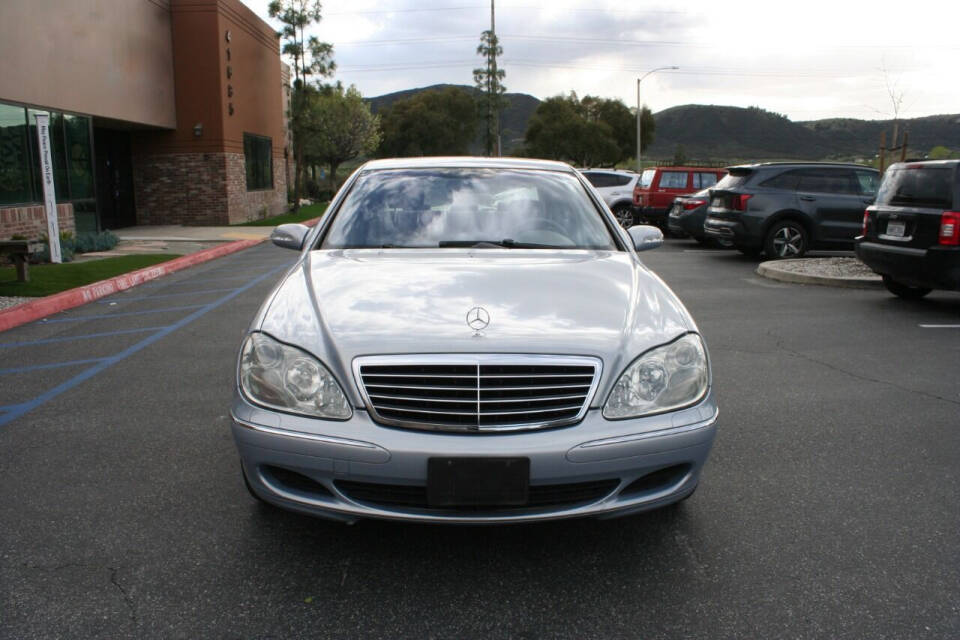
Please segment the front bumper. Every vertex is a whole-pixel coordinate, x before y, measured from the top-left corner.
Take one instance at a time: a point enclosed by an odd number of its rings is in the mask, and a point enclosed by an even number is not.
[[[440,433],[385,427],[372,421],[365,410],[356,408],[350,421],[336,422],[278,413],[256,407],[237,394],[233,407],[232,430],[251,489],[264,500],[288,509],[349,522],[365,517],[437,523],[517,523],[586,516],[613,517],[655,508],[681,500],[695,490],[716,432],[717,409],[712,390],[700,404],[684,410],[644,418],[613,421],[603,419],[600,409],[592,408],[578,425],[541,431],[494,434]],[[427,460],[434,456],[454,457],[519,456],[530,458],[530,491],[563,488],[552,493],[574,498],[538,505],[480,509],[432,508],[414,499],[427,485]],[[398,504],[389,496],[404,495],[405,504]],[[575,489],[571,487],[590,487],[594,495]]]

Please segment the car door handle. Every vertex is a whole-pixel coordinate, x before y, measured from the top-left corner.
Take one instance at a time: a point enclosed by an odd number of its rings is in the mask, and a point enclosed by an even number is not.
[[[816,200],[816,198],[812,196],[799,196],[799,199],[803,201],[809,201],[811,202]]]

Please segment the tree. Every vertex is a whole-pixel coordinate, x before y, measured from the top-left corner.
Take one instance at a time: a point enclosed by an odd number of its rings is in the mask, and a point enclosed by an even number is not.
[[[340,165],[347,160],[372,153],[380,142],[379,117],[371,114],[370,109],[354,85],[345,90],[341,84],[324,86],[312,96],[305,118],[306,137],[304,142],[305,156],[308,161],[314,160],[329,166],[331,190],[336,190],[336,174]]]
[[[611,164],[615,164],[635,156],[636,148],[636,116],[634,111],[625,106],[621,100],[596,97],[587,95],[581,101],[581,111],[588,121],[605,123],[610,127],[613,139],[619,150],[618,156]],[[642,134],[647,143],[652,142],[654,127],[652,116],[649,109],[645,109]]]
[[[315,36],[305,37],[305,30],[308,26],[321,20],[321,6],[319,0],[272,0],[267,7],[271,18],[279,20],[283,26],[278,36],[285,40],[281,52],[293,59],[294,81],[290,103],[289,124],[293,139],[293,152],[296,164],[294,184],[294,210],[298,209],[304,173],[304,157],[306,138],[306,113],[317,89],[311,83],[311,77],[325,78],[331,76],[335,68],[332,45],[320,41]]]
[[[675,150],[673,161],[673,166],[684,166],[687,162],[687,158],[684,145],[682,144],[677,144]]]
[[[487,156],[499,155],[499,123],[501,112],[506,106],[508,102],[504,96],[506,89],[502,82],[505,77],[505,70],[498,68],[497,58],[504,52],[493,29],[484,31],[481,35],[481,42],[477,49],[477,53],[486,59],[486,66],[474,69],[473,73],[476,86],[478,90],[478,109],[482,115],[485,124],[484,133],[485,152]]]
[[[957,154],[946,147],[941,145],[939,145],[932,148],[926,157],[931,160],[939,160],[952,159],[957,157]]]
[[[398,100],[388,107],[380,110],[383,139],[378,152],[380,157],[399,157],[433,155],[465,155],[469,153],[469,147],[475,136],[477,125],[477,108],[473,97],[468,92],[456,87],[448,87],[443,89],[424,91],[407,98]]]
[[[573,91],[568,95],[562,95],[549,98],[540,104],[529,121],[525,137],[525,153],[532,156],[569,161],[580,166],[612,166],[633,155],[636,135],[635,117],[621,101],[586,96],[581,101]]]

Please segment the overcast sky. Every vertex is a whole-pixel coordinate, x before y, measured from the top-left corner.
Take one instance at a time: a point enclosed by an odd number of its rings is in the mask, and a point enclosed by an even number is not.
[[[660,66],[680,66],[679,71],[659,71],[641,82],[641,100],[656,112],[679,104],[757,106],[801,120],[841,117],[872,119],[893,117],[894,109],[890,93],[901,97],[900,118],[960,112],[960,31],[960,4],[955,0],[902,2],[833,0],[704,2],[696,0],[669,3],[620,0],[496,0],[496,29],[504,50],[502,58],[507,91],[527,93],[542,99],[565,92],[620,98],[629,106],[636,105],[636,78]],[[472,69],[482,63],[475,52],[481,31],[490,27],[490,0],[325,0],[322,22],[312,30],[320,39],[332,43],[339,68],[336,78],[370,96],[439,83],[472,84]],[[242,0],[268,22],[267,0]]]

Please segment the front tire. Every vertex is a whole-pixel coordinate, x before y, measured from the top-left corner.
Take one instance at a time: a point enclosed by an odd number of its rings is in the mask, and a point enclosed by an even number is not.
[[[765,254],[771,259],[799,258],[805,255],[809,248],[809,235],[804,226],[795,220],[786,220],[775,223],[767,233],[764,244]]]
[[[932,289],[920,287],[915,287],[903,284],[886,275],[882,276],[883,283],[888,290],[895,295],[901,298],[909,300],[917,300],[924,297],[932,291]]]

